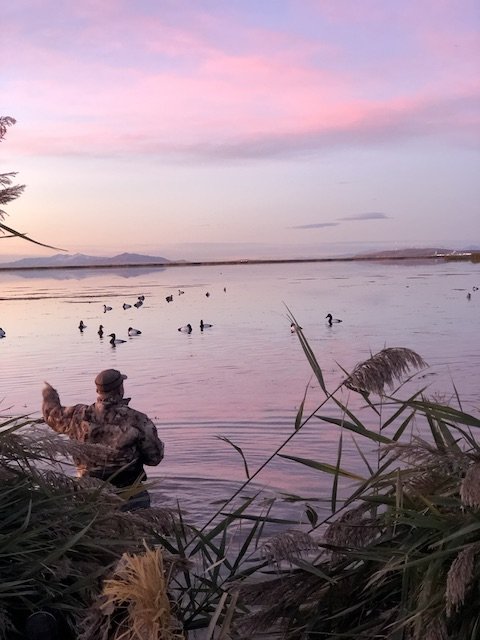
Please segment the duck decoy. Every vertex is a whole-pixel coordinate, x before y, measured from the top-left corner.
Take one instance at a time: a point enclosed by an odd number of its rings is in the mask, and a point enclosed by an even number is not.
[[[131,308],[132,305],[125,303],[124,302],[122,306],[124,310],[126,310],[130,308]]]
[[[328,321],[328,323],[331,327],[333,323],[339,323],[343,321],[341,319],[333,318],[331,313],[327,314],[326,318]]]
[[[103,307],[104,305],[104,313],[106,313],[108,311],[112,310],[112,307],[110,306],[108,306],[104,304]]]
[[[137,301],[133,306],[137,308],[137,309],[141,307],[143,305],[143,301],[139,300],[137,300]]]
[[[103,330],[104,326],[100,324],[99,327],[98,331],[98,335],[102,338],[104,333]]]
[[[185,292],[182,290],[178,289],[178,295],[183,295]]]
[[[167,302],[168,303],[169,303],[173,301],[173,295],[170,295],[165,298]]]
[[[206,328],[211,328],[213,326],[212,324],[204,323],[202,319],[200,322],[200,330],[202,331]]]
[[[80,332],[83,332],[83,329],[87,328],[86,327],[86,326],[83,321],[82,319],[79,324],[79,325],[78,329],[79,327]]]
[[[138,300],[142,301],[142,303],[145,299],[145,296],[144,295],[140,295],[139,297],[138,295]]]
[[[142,332],[140,330],[130,327],[128,329],[128,335],[130,336],[141,335]]]
[[[109,341],[112,346],[114,346],[117,344],[124,343],[127,341],[125,340],[116,338],[116,334],[114,333],[108,335],[112,339]]]
[[[190,333],[192,332],[192,328],[191,324],[187,324],[187,325],[178,328],[178,331],[183,332]]]
[[[6,333],[1,327],[0,329],[0,338],[2,338],[6,337]]]

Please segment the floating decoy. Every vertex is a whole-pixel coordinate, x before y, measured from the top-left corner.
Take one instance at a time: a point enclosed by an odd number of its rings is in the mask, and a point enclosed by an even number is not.
[[[185,292],[182,290],[178,289],[178,295],[183,295]]]
[[[137,309],[139,308],[143,305],[143,301],[139,299],[135,304],[134,302],[134,304],[133,307],[134,305]]]
[[[104,329],[103,325],[100,324],[99,327],[98,332],[98,334],[102,339],[103,335],[103,327]]]
[[[142,332],[141,331],[131,327],[129,327],[128,330],[128,335],[130,336],[141,335]]]
[[[103,307],[104,305],[104,313],[106,313],[108,311],[112,310],[112,307],[110,306],[108,306],[104,304]]]
[[[0,338],[2,338],[6,337],[6,333],[1,327],[0,329]]]
[[[122,305],[124,310],[126,310],[130,308],[131,308],[132,305],[126,303],[122,303],[124,304]]]
[[[187,325],[178,328],[178,331],[183,332],[190,333],[192,332],[192,328],[191,324],[187,324]]]
[[[117,344],[124,343],[127,341],[125,340],[116,338],[116,334],[114,333],[108,335],[111,337],[111,340],[109,341],[112,346],[114,346]]]
[[[81,333],[85,327],[86,329],[86,325],[82,322],[84,321],[82,319],[79,324],[79,329]]]
[[[173,295],[170,295],[165,298],[167,302],[168,303],[169,303],[173,301]]]
[[[341,319],[333,318],[331,313],[327,314],[326,318],[328,321],[328,323],[331,327],[333,323],[339,323],[343,321]]]
[[[213,326],[212,324],[204,323],[202,319],[200,322],[200,330],[203,331],[203,329],[207,328],[211,328]]]

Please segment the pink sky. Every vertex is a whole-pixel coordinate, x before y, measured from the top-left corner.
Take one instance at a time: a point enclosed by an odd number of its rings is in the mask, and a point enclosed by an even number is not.
[[[77,251],[105,253],[127,250],[149,251],[185,243],[268,243],[278,246],[351,242],[382,242],[437,246],[480,242],[477,214],[479,198],[479,5],[472,1],[349,1],[280,0],[221,2],[138,1],[64,2],[20,0],[2,9],[1,113],[18,119],[2,145],[1,171],[19,171],[18,180],[28,185],[24,195],[9,207],[9,223],[37,238]],[[12,253],[39,252],[12,239],[7,250]],[[383,217],[368,217],[368,212],[381,212]]]

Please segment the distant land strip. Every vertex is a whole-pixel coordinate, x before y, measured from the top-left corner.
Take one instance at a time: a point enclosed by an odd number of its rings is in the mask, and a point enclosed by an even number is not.
[[[345,257],[300,258],[286,259],[248,259],[226,260],[192,261],[178,261],[118,264],[61,265],[15,266],[0,266],[0,271],[63,270],[88,270],[130,268],[164,268],[198,266],[254,265],[269,264],[325,263],[338,262],[355,262],[360,261],[379,262],[432,260],[441,261],[466,261],[476,263],[480,262],[480,252],[467,252],[463,253],[438,254],[392,255],[361,255]]]

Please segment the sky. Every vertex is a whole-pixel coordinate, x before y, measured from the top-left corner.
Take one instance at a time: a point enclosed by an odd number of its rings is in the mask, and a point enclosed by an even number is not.
[[[307,257],[379,247],[461,247],[480,244],[479,206],[480,3],[476,0],[16,0],[2,6],[0,33],[0,114],[17,119],[0,145],[0,172],[17,171],[16,182],[27,185],[23,196],[6,206],[5,223],[34,238],[74,252],[108,255],[129,251],[172,258]],[[51,251],[20,240],[4,238],[1,255],[49,255]]]

